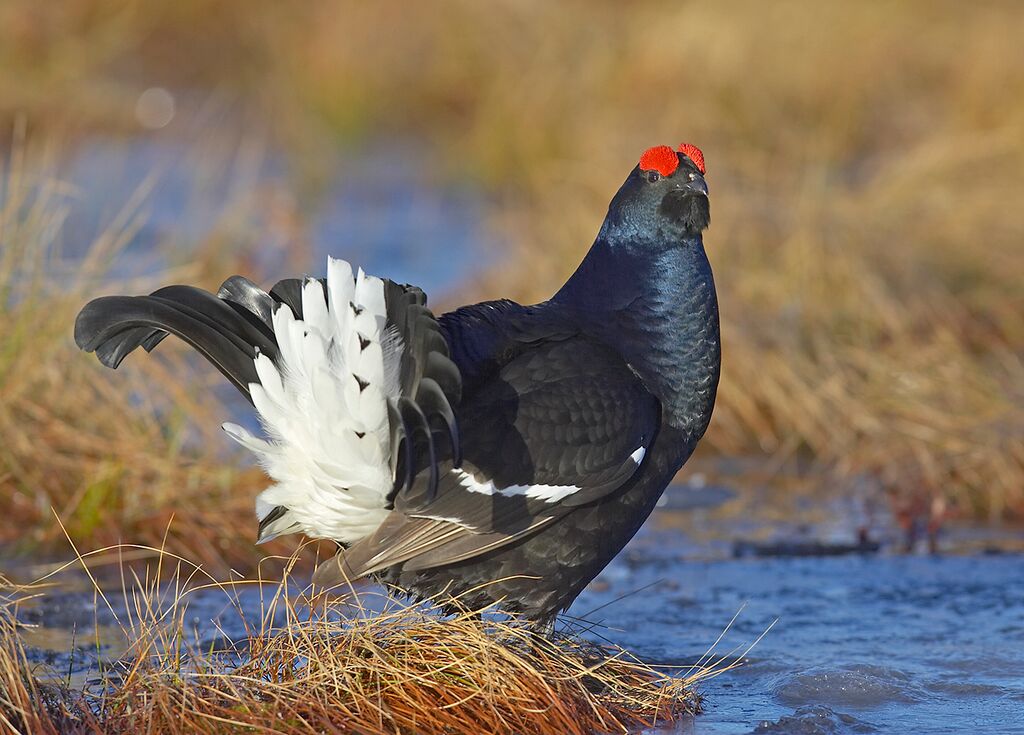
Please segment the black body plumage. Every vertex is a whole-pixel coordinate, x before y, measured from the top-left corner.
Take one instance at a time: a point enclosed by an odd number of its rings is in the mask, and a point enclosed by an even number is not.
[[[315,580],[327,584],[371,574],[417,597],[453,596],[472,608],[496,602],[545,625],[566,608],[636,532],[707,429],[714,403],[720,368],[719,320],[714,282],[700,234],[709,221],[706,183],[693,161],[679,153],[677,166],[659,174],[636,167],[614,198],[598,238],[575,273],[551,300],[530,307],[503,300],[467,306],[434,320],[420,290],[385,282],[386,323],[402,342],[399,391],[388,398],[393,488],[381,502],[387,513],[378,526],[319,569]],[[211,361],[247,396],[259,378],[252,362],[257,354],[277,356],[273,311],[286,306],[302,319],[302,282],[286,280],[267,293],[239,276],[227,280],[217,296],[185,287],[169,287],[146,297],[106,297],[85,307],[76,326],[77,343],[113,368],[138,345],[150,351],[168,331],[185,339]],[[270,511],[260,522],[281,525],[288,507]]]
[[[552,430],[536,430],[528,417],[536,409],[530,400],[510,395],[502,407],[506,414],[527,414],[504,419],[516,427],[510,435],[536,437],[533,442],[559,477],[578,476],[580,470],[565,463],[575,461],[584,466],[591,458],[572,447],[571,437],[564,456],[551,456],[560,448],[558,428],[566,435],[580,431],[588,408],[601,412],[609,436],[623,437],[625,419],[616,420],[610,404],[633,407],[632,421],[647,422],[653,440],[636,474],[587,502],[561,503],[557,520],[526,539],[453,566],[412,570],[398,565],[381,573],[385,580],[424,596],[446,588],[471,608],[503,599],[505,607],[546,622],[565,609],[636,533],[667,486],[692,453],[707,428],[715,400],[720,370],[720,348],[718,307],[711,270],[699,238],[691,238],[637,267],[621,269],[620,256],[610,254],[615,246],[596,242],[597,262],[585,263],[573,284],[548,303],[528,308],[494,307],[491,321],[480,317],[491,305],[471,307],[444,316],[440,319],[453,350],[453,357],[465,377],[492,371],[518,349],[532,354],[539,334],[544,345],[564,345],[564,349],[545,349],[552,375],[579,375],[581,394],[588,384],[609,374],[618,376],[617,392],[608,394],[606,386],[590,407],[566,402],[551,409]],[[478,450],[479,440],[465,445],[465,463],[475,465],[477,451],[482,451],[485,466],[497,453],[497,442]],[[463,411],[488,411],[494,400],[488,395],[476,409],[473,384],[467,384]],[[516,476],[542,482],[551,476],[541,468],[522,463]],[[465,427],[481,425],[467,417]]]

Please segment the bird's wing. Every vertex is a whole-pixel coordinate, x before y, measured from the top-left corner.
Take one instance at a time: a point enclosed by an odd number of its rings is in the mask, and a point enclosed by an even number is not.
[[[577,335],[573,338],[530,344],[464,398],[459,410],[463,456],[462,468],[447,467],[442,473],[436,495],[425,492],[420,480],[396,496],[394,509],[375,532],[318,569],[316,582],[326,584],[356,578],[401,563],[407,571],[441,566],[477,556],[531,534],[573,509],[625,488],[637,472],[659,426],[660,405],[622,358],[609,348]]]

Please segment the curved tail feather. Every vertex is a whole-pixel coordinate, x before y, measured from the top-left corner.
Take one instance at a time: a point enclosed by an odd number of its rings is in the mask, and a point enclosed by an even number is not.
[[[167,286],[147,296],[98,298],[85,306],[76,320],[75,339],[81,349],[95,352],[102,363],[114,369],[138,346],[150,352],[170,333],[184,340],[220,370],[255,407],[268,438],[256,437],[240,426],[224,425],[230,436],[255,454],[275,483],[256,499],[261,541],[295,530],[349,544],[373,532],[390,509],[395,496],[423,471],[430,473],[427,494],[436,493],[438,466],[442,461],[460,463],[460,446],[454,410],[461,398],[461,377],[450,357],[448,346],[421,290],[353,272],[347,262],[330,259],[327,279],[285,279],[266,292],[241,275],[226,279],[216,295],[188,286]]]
[[[140,346],[151,351],[167,333],[174,334],[188,343],[216,367],[251,401],[248,385],[257,379],[253,362],[258,351],[276,352],[276,343],[254,328],[225,302],[202,290],[186,286],[172,286],[142,297],[112,296],[95,299],[85,306],[76,318],[75,337],[77,345],[85,351],[94,351],[104,365],[115,369],[131,351]]]

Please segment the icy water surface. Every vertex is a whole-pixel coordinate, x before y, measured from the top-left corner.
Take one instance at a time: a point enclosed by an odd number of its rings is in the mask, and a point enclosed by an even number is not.
[[[738,610],[740,615],[716,651],[742,650],[777,620],[740,667],[705,684],[706,712],[679,730],[686,733],[726,734],[739,733],[1024,733],[1024,557],[1016,554],[923,557],[900,555],[704,560],[690,558],[677,531],[651,530],[642,533],[570,610],[609,626],[602,634],[653,662],[678,665],[696,661]],[[652,585],[588,616],[583,614],[645,585]]]

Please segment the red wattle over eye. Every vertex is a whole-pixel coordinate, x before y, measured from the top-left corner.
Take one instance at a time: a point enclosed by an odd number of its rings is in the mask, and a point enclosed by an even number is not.
[[[701,150],[695,145],[687,143],[683,143],[677,148],[678,152],[686,155],[690,158],[701,173],[705,174],[706,172],[704,156]]]
[[[668,146],[663,145],[647,149],[642,155],[639,162],[639,168],[644,171],[656,171],[663,176],[669,176],[678,168],[679,162],[677,154]]]

